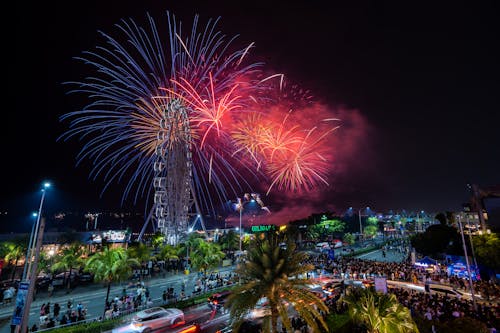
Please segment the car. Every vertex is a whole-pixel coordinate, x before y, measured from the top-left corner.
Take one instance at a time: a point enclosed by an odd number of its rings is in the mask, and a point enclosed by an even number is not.
[[[330,249],[330,244],[327,242],[321,242],[316,244],[316,249],[319,250],[326,250]]]
[[[52,279],[50,276],[46,275],[42,276],[38,276],[36,279],[36,288],[40,290],[47,288],[51,283]]]
[[[222,291],[211,295],[208,299],[208,306],[213,310],[217,310],[223,307],[227,299],[231,293],[231,291],[227,290],[226,291]]]
[[[337,240],[333,242],[334,246],[334,248],[340,248],[344,245],[342,241],[338,240]]]
[[[92,283],[94,280],[94,274],[87,272],[82,272],[82,273],[78,275],[78,282],[83,284],[88,283]]]
[[[133,317],[129,327],[131,331],[135,332],[148,333],[159,329],[175,327],[185,324],[184,313],[181,309],[171,308],[153,307],[148,309],[137,312]]]
[[[245,319],[252,320],[259,319],[270,315],[271,311],[269,307],[269,303],[267,298],[265,297],[261,297],[257,302],[256,306],[251,310],[249,312],[246,316]]]
[[[425,287],[424,287],[426,292],[432,295],[434,294],[461,299],[470,300],[472,300],[472,295],[469,293],[458,290],[453,287],[454,286],[436,283],[426,283]],[[480,298],[479,294],[474,296]]]

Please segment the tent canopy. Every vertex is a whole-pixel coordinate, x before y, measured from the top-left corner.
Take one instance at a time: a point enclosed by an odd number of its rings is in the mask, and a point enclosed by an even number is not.
[[[421,264],[432,265],[437,265],[438,263],[438,261],[431,258],[427,256],[425,256],[425,257],[419,260],[417,260],[417,263]]]

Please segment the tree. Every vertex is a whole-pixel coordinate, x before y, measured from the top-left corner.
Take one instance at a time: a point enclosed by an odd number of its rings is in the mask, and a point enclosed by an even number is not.
[[[136,259],[128,257],[127,252],[122,248],[114,248],[104,247],[102,251],[94,254],[87,261],[85,266],[86,270],[94,273],[95,280],[105,282],[107,286],[107,290],[105,302],[104,313],[106,310],[106,306],[108,303],[110,291],[111,283],[116,281],[120,281],[127,278],[131,275],[132,266],[136,266],[140,264]]]
[[[52,266],[52,271],[58,271],[62,270],[64,272],[69,271],[69,275],[64,274],[64,280],[68,290],[71,288],[71,275],[73,269],[81,266],[85,261],[81,258],[85,253],[85,248],[82,243],[77,242],[73,242],[69,247],[63,248],[61,252],[57,257],[54,264]]]
[[[418,329],[411,316],[409,309],[401,305],[394,294],[386,294],[375,292],[374,288],[366,289],[361,289],[357,288],[351,290],[349,294],[344,298],[344,302],[348,304],[348,311],[351,318],[354,322],[363,325],[369,333],[395,333],[418,332]]]
[[[448,225],[436,224],[428,227],[424,233],[417,234],[411,238],[411,244],[416,250],[418,252],[424,255],[433,256],[437,256],[442,253],[455,254],[459,254],[463,253],[460,236],[457,229]]]
[[[235,319],[233,328],[238,329],[248,312],[253,309],[261,298],[265,297],[268,302],[269,313],[264,319],[264,331],[277,332],[277,324],[280,317],[288,332],[293,331],[288,313],[288,308],[292,307],[307,323],[315,332],[319,332],[320,326],[327,331],[327,326],[320,312],[328,312],[328,309],[321,299],[316,296],[307,286],[313,282],[302,277],[315,267],[304,263],[308,257],[305,253],[296,251],[295,243],[286,239],[282,235],[272,234],[262,234],[250,243],[246,261],[238,267],[236,271],[239,275],[242,282],[228,298],[227,304],[230,309],[231,318]],[[282,242],[286,242],[286,247],[279,247]]]
[[[447,219],[445,214],[441,212],[439,213],[435,216],[435,219],[439,221],[441,225],[446,225],[447,223]]]
[[[492,233],[490,234],[486,234],[473,236],[473,244],[475,252],[476,257],[478,261],[491,269],[496,271],[500,270],[500,256],[498,255],[500,252],[500,240],[497,233]]]
[[[160,253],[156,256],[158,259],[167,261],[173,259],[179,259],[178,253],[179,249],[171,245],[167,244],[164,244],[160,249]]]
[[[225,256],[224,252],[220,251],[220,246],[214,243],[205,241],[201,238],[198,246],[194,248],[190,255],[191,259],[191,263],[193,267],[204,272],[205,273],[211,269],[211,268],[216,267]]]
[[[129,258],[133,258],[137,260],[139,263],[143,263],[149,261],[151,257],[151,249],[146,245],[142,243],[133,243],[127,250],[127,254]]]
[[[351,245],[355,243],[355,239],[354,235],[353,235],[350,233],[345,233],[343,237],[343,241],[349,244],[350,245]]]
[[[372,237],[376,235],[378,231],[378,226],[374,225],[368,225],[364,227],[363,230],[364,235],[368,237]]]
[[[185,255],[186,259],[186,265],[188,265],[192,250],[193,249],[197,248],[201,242],[205,242],[203,237],[197,233],[189,233],[186,238],[180,245],[178,254],[181,256]]]
[[[152,241],[152,246],[156,249],[163,245],[165,241],[165,234],[159,231],[158,231],[152,236],[151,243]]]
[[[11,275],[11,280],[14,281],[17,265],[19,260],[26,254],[27,248],[20,240],[16,241],[10,242],[5,242],[3,245],[5,254],[4,258],[8,263],[13,265],[13,269]],[[26,261],[30,259],[25,258]]]
[[[334,219],[324,219],[319,223],[308,227],[309,238],[312,239],[318,239],[318,238],[322,239],[334,233],[344,232],[346,223],[340,220]]]
[[[38,273],[43,272],[47,273],[51,268],[54,261],[54,257],[51,256],[46,254],[45,252],[40,252],[38,265],[37,266],[37,276],[38,274]]]
[[[228,232],[224,234],[220,237],[218,242],[220,245],[222,250],[233,251],[234,251],[238,248],[239,244],[239,240],[238,239],[239,235],[234,231],[233,230],[229,230]]]

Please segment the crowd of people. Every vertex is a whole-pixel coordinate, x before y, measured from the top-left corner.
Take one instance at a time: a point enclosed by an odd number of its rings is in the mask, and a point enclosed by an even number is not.
[[[499,326],[500,310],[498,303],[500,299],[500,286],[492,280],[479,280],[472,283],[476,294],[481,296],[482,300],[475,305],[471,300],[456,298],[408,289],[390,287],[389,292],[394,293],[400,303],[409,309],[413,318],[429,321],[433,324],[442,323],[458,318],[472,318],[485,323],[492,332]],[[339,279],[366,280],[371,280],[375,277],[385,277],[390,280],[399,280],[421,285],[431,282],[451,285],[456,288],[468,291],[468,280],[454,276],[449,276],[447,270],[438,268],[432,271],[412,264],[409,258],[402,262],[382,262],[353,258],[349,256],[339,257],[332,259],[326,254],[309,257],[308,263],[314,265],[319,273],[324,273]],[[348,310],[346,304],[340,301],[342,294],[339,292],[325,301],[332,312],[343,313]]]
[[[86,318],[87,313],[87,309],[79,301],[75,306],[70,298],[66,304],[62,306],[58,303],[54,303],[52,307],[51,302],[43,303],[40,309],[40,314],[39,325],[34,324],[31,328],[31,332],[37,331],[38,329],[42,329],[51,328],[60,325],[66,325],[84,321]]]
[[[410,309],[413,318],[419,318],[435,322],[446,322],[458,318],[469,317],[480,321],[486,324],[489,328],[498,327],[498,321],[500,317],[500,310],[499,306],[492,303],[477,303],[475,309],[473,302],[466,300],[456,298],[452,298],[437,294],[432,295],[416,291],[399,288],[394,288],[391,292],[395,294],[401,304]]]

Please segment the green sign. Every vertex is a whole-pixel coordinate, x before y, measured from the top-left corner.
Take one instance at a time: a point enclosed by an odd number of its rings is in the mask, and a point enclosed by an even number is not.
[[[270,231],[274,231],[276,230],[276,226],[274,225],[258,225],[256,226],[252,226],[251,228],[251,232],[253,233],[266,232]]]

